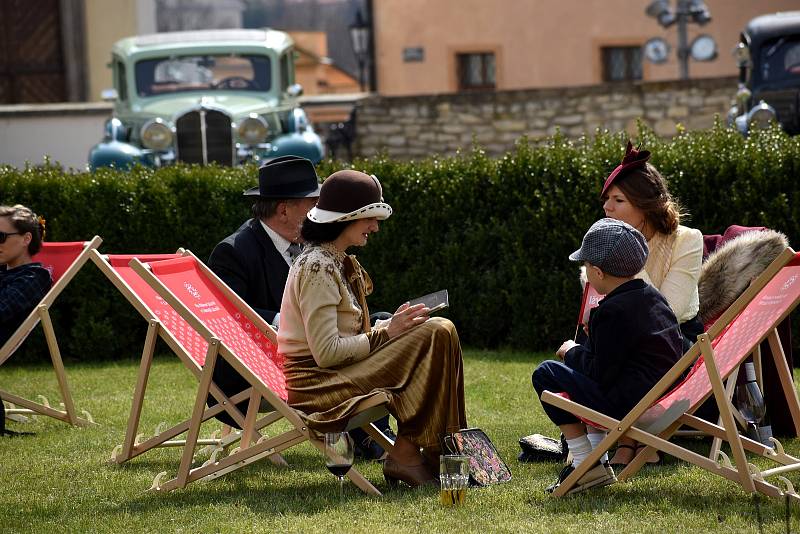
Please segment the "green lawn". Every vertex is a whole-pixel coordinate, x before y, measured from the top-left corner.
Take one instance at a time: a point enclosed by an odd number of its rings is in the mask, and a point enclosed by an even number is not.
[[[277,468],[265,460],[208,483],[196,483],[167,495],[147,492],[156,473],[165,470],[174,475],[179,454],[177,449],[154,450],[121,466],[108,464],[110,452],[123,438],[138,363],[68,364],[68,373],[78,409],[88,409],[101,425],[87,429],[72,428],[43,416],[29,424],[10,423],[12,429],[36,432],[34,436],[0,439],[0,532],[324,532],[396,533],[401,532],[661,532],[698,531],[759,532],[759,514],[764,532],[785,532],[785,502],[760,499],[760,505],[733,484],[670,458],[663,466],[647,468],[632,481],[558,500],[543,492],[559,471],[555,464],[522,465],[516,461],[518,437],[535,432],[556,435],[530,388],[530,372],[545,354],[466,351],[465,362],[468,421],[488,432],[515,475],[509,484],[468,491],[466,506],[457,510],[440,507],[436,489],[388,491],[377,463],[359,463],[357,467],[385,493],[383,498],[367,497],[347,482],[344,503],[339,501],[336,479],[326,471],[321,455],[306,443],[283,454],[292,468]],[[174,356],[156,359],[143,414],[143,432],[151,432],[160,421],[174,422],[188,415],[197,382]],[[30,397],[42,392],[52,399],[57,388],[50,368],[6,365],[0,368],[0,386]],[[788,453],[800,453],[800,439],[785,442]],[[792,530],[800,530],[800,511],[792,509]],[[799,476],[789,476],[800,487]]]

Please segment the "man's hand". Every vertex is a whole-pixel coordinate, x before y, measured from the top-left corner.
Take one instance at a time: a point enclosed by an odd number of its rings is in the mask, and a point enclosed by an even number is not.
[[[417,304],[411,307],[407,302],[400,306],[390,320],[387,329],[388,336],[391,339],[400,335],[412,328],[427,321],[429,310],[424,304]]]
[[[559,358],[563,360],[565,356],[566,352],[567,352],[572,348],[578,345],[577,343],[572,340],[566,340],[562,344],[556,352],[556,354]]]

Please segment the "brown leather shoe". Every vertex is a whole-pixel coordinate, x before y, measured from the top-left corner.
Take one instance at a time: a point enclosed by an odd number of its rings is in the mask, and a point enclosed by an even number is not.
[[[438,478],[440,469],[440,456],[442,451],[437,448],[423,448],[421,452],[423,458],[424,464],[435,478]]]
[[[411,487],[416,487],[429,484],[434,486],[439,481],[433,476],[424,463],[416,465],[407,465],[399,464],[389,456],[383,464],[383,475],[389,485],[393,487],[397,486],[400,480],[404,482]]]

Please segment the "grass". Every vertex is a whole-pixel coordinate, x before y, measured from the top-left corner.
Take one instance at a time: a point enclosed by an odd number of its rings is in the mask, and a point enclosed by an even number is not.
[[[562,499],[551,498],[542,490],[556,478],[557,464],[518,464],[518,437],[535,432],[553,435],[557,432],[543,412],[530,387],[530,372],[546,354],[466,351],[465,363],[468,421],[488,432],[515,475],[511,483],[468,491],[466,506],[456,510],[440,507],[436,489],[388,491],[378,464],[360,462],[357,467],[385,493],[383,498],[367,497],[347,482],[344,502],[339,502],[337,482],[326,470],[320,454],[306,443],[283,454],[292,467],[286,470],[262,461],[208,483],[195,483],[167,495],[147,492],[156,473],[165,471],[174,476],[179,453],[177,449],[154,450],[121,466],[108,464],[111,449],[123,439],[138,362],[68,364],[68,372],[77,407],[89,410],[101,425],[86,429],[72,428],[43,416],[29,424],[10,423],[12,429],[36,432],[33,436],[0,439],[0,532],[336,532],[393,533],[416,532],[667,532],[694,531],[759,532],[759,524],[764,532],[785,532],[785,503],[749,496],[732,483],[669,457],[663,466],[647,468],[630,483],[614,485]],[[176,421],[187,416],[197,382],[174,357],[160,357],[154,362],[144,410],[142,431],[150,434],[160,421]],[[55,380],[49,367],[5,365],[0,368],[0,386],[32,398],[39,392],[55,398]],[[791,529],[800,530],[800,511],[792,509]],[[797,454],[800,440],[786,440],[787,452]],[[707,450],[708,445],[698,441],[697,450]],[[789,477],[800,487],[797,474]],[[208,423],[209,431],[219,425]]]

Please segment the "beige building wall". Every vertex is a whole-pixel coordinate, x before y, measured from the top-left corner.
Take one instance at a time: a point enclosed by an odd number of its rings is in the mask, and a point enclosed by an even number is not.
[[[88,69],[88,101],[99,101],[101,90],[112,87],[111,71],[107,66],[111,59],[111,47],[117,40],[130,36],[155,32],[155,0],[85,0],[85,41]]]
[[[654,19],[644,15],[649,0],[456,0],[379,0],[374,2],[375,42],[378,93],[385,95],[431,94],[457,91],[456,54],[462,52],[494,52],[496,64],[496,87],[501,90],[598,84],[602,82],[601,46],[640,46],[653,37],[663,37],[671,46],[670,58],[666,64],[654,65],[643,59],[643,79],[647,81],[677,79],[680,73],[676,57],[677,35],[676,24],[665,30]],[[758,14],[800,9],[800,0],[705,0],[713,20],[704,26],[689,24],[689,42],[700,33],[710,34],[717,42],[719,56],[707,64],[690,60],[689,77],[711,77],[733,75],[737,72],[731,52],[745,23]],[[407,47],[423,47],[424,62],[403,62],[403,50]]]

